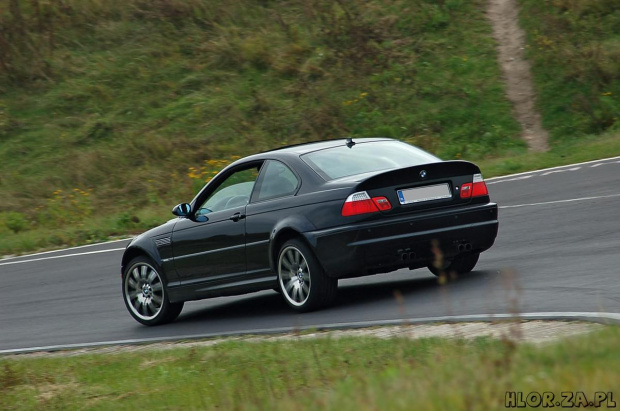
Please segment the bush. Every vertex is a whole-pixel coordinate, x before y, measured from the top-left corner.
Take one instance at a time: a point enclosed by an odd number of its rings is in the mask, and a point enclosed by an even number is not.
[[[3,217],[5,226],[16,234],[22,231],[25,231],[29,226],[29,222],[25,215],[21,213],[17,212],[6,212]]]

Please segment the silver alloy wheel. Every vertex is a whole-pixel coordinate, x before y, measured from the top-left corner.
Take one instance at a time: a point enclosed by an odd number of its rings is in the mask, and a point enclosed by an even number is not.
[[[278,265],[278,276],[282,292],[289,303],[295,306],[301,306],[305,304],[309,296],[311,288],[311,281],[310,272],[307,261],[300,250],[293,246],[287,246],[280,254]]]
[[[142,262],[138,262],[129,269],[124,286],[124,295],[129,307],[134,315],[144,320],[148,321],[154,319],[161,312],[164,300],[164,290],[161,278],[157,271],[153,267],[146,263]]]

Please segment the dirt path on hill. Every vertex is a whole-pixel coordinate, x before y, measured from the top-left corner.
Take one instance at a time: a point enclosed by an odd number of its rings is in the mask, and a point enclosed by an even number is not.
[[[518,9],[517,0],[489,0],[487,15],[492,25],[494,37],[498,44],[499,59],[507,86],[507,96],[513,105],[513,112],[522,129],[521,136],[527,143],[530,151],[538,152],[548,150],[548,132],[542,127],[540,114],[535,110],[535,102],[536,96],[533,86],[529,63],[525,58],[525,32],[518,26]]]

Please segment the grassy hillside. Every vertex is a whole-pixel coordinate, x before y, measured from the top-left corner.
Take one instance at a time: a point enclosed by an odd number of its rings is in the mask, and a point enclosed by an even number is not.
[[[226,342],[211,346],[110,354],[87,354],[54,358],[0,357],[0,407],[4,410],[76,409],[123,410],[145,409],[304,410],[495,410],[506,409],[506,392],[522,392],[523,402],[531,392],[552,393],[557,401],[564,401],[560,393],[579,392],[589,401],[594,401],[596,392],[613,394],[613,400],[599,404],[604,409],[617,407],[620,359],[617,353],[620,336],[619,328],[611,326],[595,333],[541,346],[480,338],[475,340],[431,338],[412,341],[404,338],[383,339],[364,337],[336,339],[299,339],[275,342]],[[583,399],[575,394],[562,406],[584,408]],[[536,406],[536,397],[530,397],[532,407]]]
[[[196,189],[229,158],[292,143],[348,136],[388,136],[410,141],[447,158],[479,158],[525,149],[504,92],[482,0],[423,1],[239,0],[228,2],[202,0],[108,1],[87,0],[71,2],[12,1],[20,10],[4,9],[0,43],[10,46],[0,62],[0,175],[2,235],[21,234],[0,244],[1,250],[35,248],[44,244],[83,241],[154,224],[169,213],[171,205],[191,198]]]
[[[230,0],[92,0],[45,2],[38,0],[8,0],[0,16],[0,254],[58,245],[95,241],[156,225],[169,215],[172,205],[191,198],[197,189],[232,158],[286,144],[346,136],[389,136],[412,142],[444,158],[464,158],[491,165],[493,174],[567,161],[575,153],[587,153],[586,158],[609,152],[598,148],[595,155],[576,146],[585,140],[600,147],[598,134],[618,131],[618,49],[618,5],[614,0],[544,1],[522,0],[524,25],[529,33],[529,55],[533,59],[544,122],[553,135],[554,151],[548,156],[528,156],[507,102],[488,21],[485,16],[486,0]]]
[[[596,135],[608,131],[620,132],[620,3],[616,0],[555,0],[551,1],[521,0],[521,22],[528,34],[527,54],[532,61],[535,80],[539,95],[538,106],[542,113],[544,126],[550,130],[553,142],[556,146],[583,139],[584,135]]]

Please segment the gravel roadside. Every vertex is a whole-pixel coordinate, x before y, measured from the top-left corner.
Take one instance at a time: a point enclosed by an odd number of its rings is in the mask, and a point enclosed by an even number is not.
[[[406,338],[413,339],[437,337],[442,338],[467,338],[488,337],[528,343],[541,344],[552,342],[560,339],[592,332],[601,329],[604,325],[577,321],[536,321],[470,322],[442,324],[427,324],[374,327],[370,328],[294,333],[258,336],[254,335],[221,338],[204,340],[154,343],[137,345],[120,345],[49,352],[38,352],[6,355],[0,358],[14,357],[18,356],[23,358],[44,357],[65,357],[90,354],[111,354],[155,350],[167,350],[172,349],[210,346],[229,341],[238,341],[257,342],[320,338],[365,337],[384,338]]]

